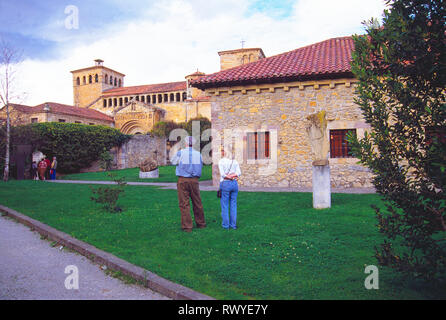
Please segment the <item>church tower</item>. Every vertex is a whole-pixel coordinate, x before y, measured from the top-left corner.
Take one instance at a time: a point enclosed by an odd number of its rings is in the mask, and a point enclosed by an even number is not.
[[[261,48],[243,48],[241,49],[222,51],[218,52],[220,59],[220,65],[221,71],[248,63],[254,62],[265,58],[265,54]]]
[[[73,96],[74,106],[83,108],[88,107],[98,101],[105,90],[124,86],[124,74],[103,66],[104,61],[96,58],[94,66],[71,71],[73,78]]]

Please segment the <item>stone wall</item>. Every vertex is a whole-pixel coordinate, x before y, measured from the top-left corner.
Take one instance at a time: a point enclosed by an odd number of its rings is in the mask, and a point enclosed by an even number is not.
[[[110,151],[113,157],[113,162],[112,169],[122,169],[138,167],[142,161],[154,155],[154,151],[157,151],[156,154],[158,165],[167,165],[166,139],[149,135],[134,135],[131,140],[119,147],[112,148]],[[99,161],[94,161],[90,167],[81,169],[80,172],[92,172],[101,171],[100,165]]]
[[[111,151],[114,156],[114,168],[121,169],[139,167],[140,163],[152,156],[156,154],[156,158],[159,165],[166,165],[166,142],[165,138],[150,136],[152,135],[135,135],[129,141],[118,148],[115,148]]]
[[[308,123],[307,116],[322,110],[326,110],[328,122],[327,138],[331,129],[355,129],[360,138],[368,128],[362,117],[361,111],[354,101],[354,79],[339,79],[330,81],[306,82],[298,82],[278,84],[210,89],[206,91],[211,95],[212,115],[212,126],[221,136],[214,139],[212,149],[218,151],[222,145],[228,143],[228,136],[225,136],[225,131],[236,130],[236,147],[236,157],[241,166],[242,176],[239,181],[241,185],[275,187],[312,187],[312,166],[313,156],[306,130]],[[331,180],[332,187],[371,187],[371,175],[368,169],[357,164],[358,159],[350,158],[330,158]],[[270,131],[271,154],[269,159],[253,160],[247,158],[247,132]],[[220,152],[214,152],[213,182],[217,186],[219,179],[217,164]]]

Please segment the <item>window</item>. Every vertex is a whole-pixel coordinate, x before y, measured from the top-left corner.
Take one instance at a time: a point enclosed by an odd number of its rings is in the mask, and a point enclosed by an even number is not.
[[[119,88],[120,87],[122,86],[122,82],[121,79],[119,79],[118,84]]]
[[[86,84],[86,76],[83,76],[83,84]]]
[[[174,93],[171,93],[170,96],[170,100],[168,101],[173,102],[174,102],[175,98],[174,97]]]
[[[251,133],[247,133],[247,148],[248,154],[247,152],[248,159],[252,160],[263,159],[270,159],[270,132],[253,132]]]
[[[145,102],[145,96],[141,96],[141,101],[144,102]]]
[[[164,94],[163,102],[164,100],[164,102],[168,102],[168,94]]]
[[[347,133],[351,132],[356,135],[356,129],[338,129],[334,130],[330,130],[330,158],[349,158],[354,157],[350,154],[351,152],[351,147],[347,141]]]
[[[92,75],[89,75],[89,82],[91,85],[92,81]]]
[[[108,83],[108,75],[105,75],[105,83]]]
[[[185,92],[183,92],[182,97],[182,101],[185,101],[187,98],[187,93]]]
[[[95,82],[97,83],[99,81],[98,74],[95,74]]]
[[[112,85],[113,85],[113,76],[110,76],[110,79],[109,84]]]
[[[153,95],[152,98],[152,103],[155,103],[153,104],[157,103],[156,96],[157,95]]]
[[[181,97],[181,94],[180,93],[176,93],[176,101],[179,102]]]
[[[80,83],[80,79],[78,76],[76,79],[76,83],[79,87]]]
[[[107,106],[107,101],[105,98],[103,101],[103,107],[106,108]]]
[[[108,105],[110,107],[112,107],[112,98],[109,98]]]
[[[37,123],[38,122],[38,118],[31,118],[31,123]]]
[[[117,98],[114,98],[113,101],[113,106],[116,107],[117,105]]]
[[[147,103],[151,103],[151,99],[150,95],[147,95],[146,97],[146,101]]]
[[[128,102],[128,97],[125,97],[124,99],[124,103],[127,104]]]
[[[136,101],[139,101],[139,96],[137,96],[135,97]]]
[[[122,97],[120,98],[119,99],[119,106],[122,106],[123,105],[123,101]]]
[[[115,78],[114,81],[114,86],[117,86],[117,78]]]
[[[158,94],[158,100],[157,98],[158,103],[162,103],[163,102],[162,98],[162,94]]]
[[[59,120],[57,121],[63,123],[67,121],[64,119],[57,119]]]

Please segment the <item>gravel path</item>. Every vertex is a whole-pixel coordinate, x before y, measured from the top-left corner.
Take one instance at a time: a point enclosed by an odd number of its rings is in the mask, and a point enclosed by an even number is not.
[[[129,299],[136,300],[163,300],[168,298],[142,286],[126,284],[122,281],[104,274],[100,267],[81,255],[63,250],[58,247],[52,247],[49,241],[41,240],[39,234],[22,225],[8,218],[1,216],[0,221],[0,300],[10,300],[19,299],[23,300],[34,299],[41,299],[60,300],[64,299],[77,300]],[[78,289],[69,289],[65,288],[65,281],[75,285],[75,281],[66,281],[66,278],[74,275],[73,270],[67,270],[67,275],[65,271],[67,266],[76,266],[78,271]]]
[[[312,192],[312,188],[283,187],[276,187],[272,188],[264,187],[260,187],[240,186],[239,189],[240,191],[251,192]],[[376,193],[376,190],[373,188],[332,188],[330,192],[335,193],[365,194]],[[177,186],[176,182],[127,182],[128,185],[151,186],[157,186],[163,189],[175,189],[176,191]],[[97,181],[75,180],[48,180],[45,182],[58,183],[87,184],[116,184],[115,182],[109,181]],[[213,186],[211,180],[206,181],[200,181],[200,191],[217,191],[218,187]]]

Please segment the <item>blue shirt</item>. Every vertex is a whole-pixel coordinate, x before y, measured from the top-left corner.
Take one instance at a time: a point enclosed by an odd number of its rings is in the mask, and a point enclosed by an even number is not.
[[[197,151],[191,147],[188,147],[177,152],[177,154],[171,160],[172,164],[177,165],[176,170],[176,175],[183,177],[201,177],[202,169],[202,165],[203,165],[201,153]]]

